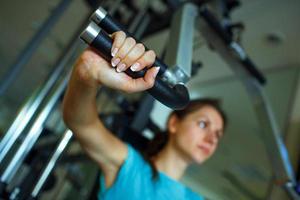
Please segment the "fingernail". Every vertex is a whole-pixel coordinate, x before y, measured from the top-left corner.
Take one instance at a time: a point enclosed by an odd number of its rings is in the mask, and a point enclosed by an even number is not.
[[[113,58],[111,62],[111,63],[113,67],[117,66],[120,61],[120,58]]]
[[[120,63],[117,67],[117,72],[121,72],[125,70],[126,66],[124,63]]]
[[[158,74],[160,67],[155,67],[155,71],[156,70],[153,75],[153,77],[156,77],[157,73]]]
[[[112,57],[113,57],[117,54],[118,50],[118,48],[113,48],[112,52],[111,53]]]
[[[131,67],[132,72],[133,71],[137,71],[139,69],[140,65],[139,63],[134,63]]]

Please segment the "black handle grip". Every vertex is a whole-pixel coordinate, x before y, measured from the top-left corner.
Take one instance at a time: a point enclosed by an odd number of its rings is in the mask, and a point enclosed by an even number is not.
[[[148,91],[153,97],[165,105],[173,109],[183,109],[189,102],[189,94],[187,88],[183,85],[176,85],[172,88],[159,78],[156,78],[154,86],[150,89]],[[98,27],[97,35],[95,34],[93,39],[86,36],[86,32],[81,35],[82,39],[92,46],[94,48],[99,51],[102,56],[110,62],[111,58],[112,39],[107,35],[108,34],[99,28]],[[137,72],[132,72],[129,68],[124,72],[128,75],[134,78],[144,77],[146,70],[141,71]],[[95,33],[95,30],[90,32]],[[87,30],[91,27],[89,27],[85,30]]]
[[[119,31],[121,30],[125,32],[127,36],[131,36],[132,38],[132,34],[128,32],[124,26],[120,23],[115,20],[108,14],[106,14],[104,18],[97,23],[98,22],[94,22],[96,23],[104,30],[108,33],[111,34],[117,31]]]
[[[106,32],[109,34],[111,34],[118,31],[122,31],[126,33],[126,35],[134,38],[134,36],[126,30],[126,28],[120,23],[113,18],[101,7],[92,15],[91,19],[97,24]],[[161,59],[157,58],[156,58],[154,63],[153,66],[160,66],[160,70],[158,74],[158,76],[161,76],[163,74],[164,74],[168,67],[167,66]],[[148,49],[147,47],[144,48]]]

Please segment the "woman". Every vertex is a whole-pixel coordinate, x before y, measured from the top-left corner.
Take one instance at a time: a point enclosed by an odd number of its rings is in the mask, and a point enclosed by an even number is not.
[[[203,199],[178,182],[186,169],[191,163],[195,162],[200,164],[206,160],[213,154],[222,135],[225,124],[225,116],[216,103],[210,100],[202,101],[192,101],[186,110],[173,112],[168,119],[167,126],[168,140],[157,150],[149,151],[144,159],[134,148],[124,143],[112,134],[104,127],[103,123],[99,120],[96,105],[96,95],[98,88],[104,85],[119,90],[131,93],[145,90],[152,87],[159,68],[153,67],[148,70],[144,77],[137,79],[133,79],[122,72],[130,67],[132,71],[137,71],[150,66],[154,63],[155,55],[154,51],[146,51],[143,45],[135,42],[133,38],[126,38],[125,32],[117,32],[112,35],[113,41],[111,64],[109,63],[91,49],[87,49],[80,57],[74,67],[64,99],[63,106],[63,114],[64,120],[88,155],[98,164],[103,174],[101,181],[101,190],[99,194],[99,199],[128,199],[132,200],[139,199]]]

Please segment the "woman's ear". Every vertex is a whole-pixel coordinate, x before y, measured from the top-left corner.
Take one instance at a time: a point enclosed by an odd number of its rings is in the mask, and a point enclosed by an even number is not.
[[[176,133],[177,129],[178,121],[179,121],[178,117],[174,114],[172,114],[169,119],[168,122],[168,130],[170,134],[172,134]]]

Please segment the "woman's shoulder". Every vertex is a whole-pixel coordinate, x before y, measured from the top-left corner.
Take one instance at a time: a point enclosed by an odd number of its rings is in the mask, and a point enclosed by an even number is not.
[[[127,144],[128,152],[127,156],[124,162],[122,167],[126,169],[124,170],[131,170],[129,171],[136,170],[142,170],[143,172],[151,170],[150,164],[149,163],[145,158],[142,153],[129,144]]]
[[[101,189],[99,193],[99,197],[106,199],[122,199],[126,193],[126,199],[131,199],[128,197],[134,197],[137,190],[138,191],[142,191],[146,188],[151,188],[151,169],[149,165],[143,158],[142,154],[132,146],[129,144],[127,144],[128,151],[126,158],[121,166],[114,183],[110,188],[106,188],[105,186],[103,177],[101,177]]]

